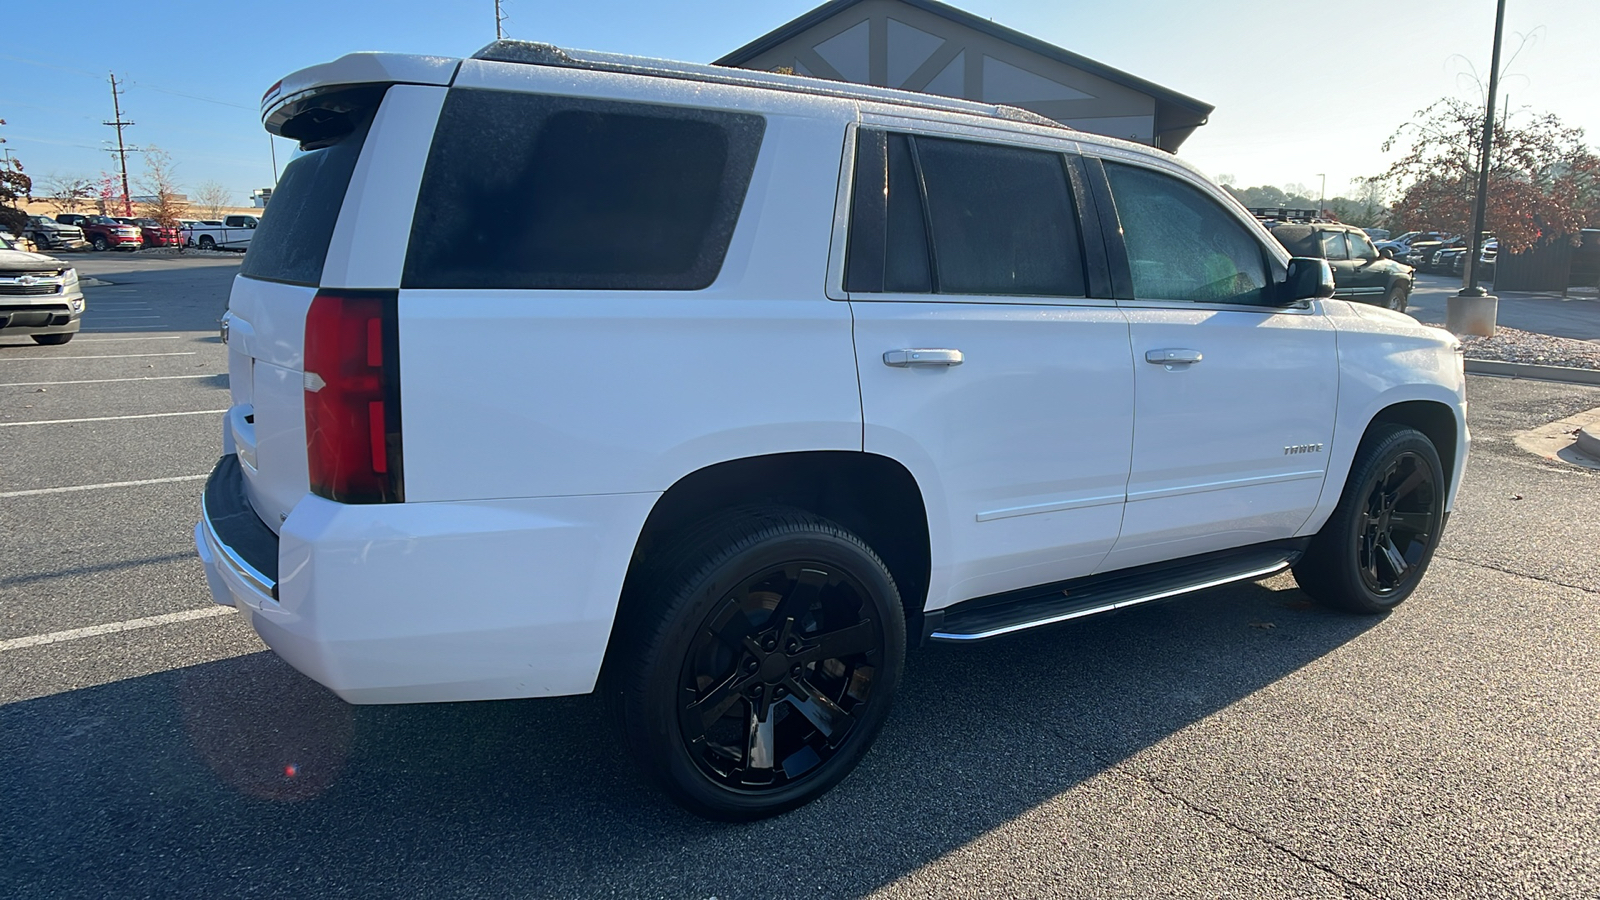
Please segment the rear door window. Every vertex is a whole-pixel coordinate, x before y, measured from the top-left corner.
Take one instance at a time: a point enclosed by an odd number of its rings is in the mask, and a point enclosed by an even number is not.
[[[1346,260],[1350,258],[1347,248],[1345,233],[1341,232],[1324,232],[1320,234],[1324,258],[1330,260]]]
[[[1086,293],[1082,248],[1074,202],[1061,153],[994,144],[863,130],[858,139],[855,195],[845,283],[851,292],[937,293],[963,295],[1083,297]]]
[[[697,290],[711,285],[720,270],[750,181],[766,122],[757,115],[474,89],[453,89],[446,98],[420,190],[402,283],[406,288],[648,290]]]

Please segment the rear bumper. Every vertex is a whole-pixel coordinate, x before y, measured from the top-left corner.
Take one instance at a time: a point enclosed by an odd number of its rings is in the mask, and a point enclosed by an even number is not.
[[[265,642],[291,665],[351,703],[401,703],[515,698],[586,693],[593,689],[605,651],[621,586],[639,531],[658,494],[628,494],[493,501],[344,505],[307,494],[294,508],[275,536],[276,554],[269,564],[249,535],[272,534],[244,501],[243,517],[230,523],[226,497],[243,494],[242,472],[232,456],[221,459],[209,483],[196,541],[215,600],[239,608]]]

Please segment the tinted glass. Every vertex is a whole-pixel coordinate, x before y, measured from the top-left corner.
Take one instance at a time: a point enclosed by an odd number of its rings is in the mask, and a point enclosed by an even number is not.
[[[846,266],[846,289],[853,292],[931,293],[932,289],[931,265],[917,173],[908,136],[863,129],[858,134],[851,223]]]
[[[299,154],[285,167],[268,208],[262,212],[260,224],[254,231],[240,269],[242,275],[261,279],[314,286],[320,281],[331,237],[370,125],[370,115],[336,143]]]
[[[1081,249],[1063,158],[1055,153],[961,141],[916,137],[914,145],[925,186],[938,292],[950,294],[1080,296],[1086,294]]]
[[[1263,248],[1249,232],[1218,203],[1177,178],[1137,167],[1110,163],[1105,165],[1127,250],[1136,299],[1242,303],[1261,302],[1268,283]]]
[[[446,99],[419,194],[402,285],[415,288],[611,289],[690,290],[708,287],[719,272],[751,177],[765,123],[760,116],[505,92],[456,89]]]
[[[1331,260],[1345,260],[1349,258],[1344,232],[1322,232],[1320,236],[1323,258]]]
[[[926,293],[933,290],[927,225],[924,215],[917,172],[908,135],[889,135],[888,149],[887,234],[885,268],[885,290],[891,292]]]

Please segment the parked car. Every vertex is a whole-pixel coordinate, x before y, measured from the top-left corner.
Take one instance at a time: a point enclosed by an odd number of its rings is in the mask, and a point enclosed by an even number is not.
[[[0,337],[29,336],[38,344],[57,345],[69,342],[79,330],[85,303],[76,271],[69,264],[39,253],[27,251],[16,237],[0,231]]]
[[[260,222],[259,217],[252,215],[229,215],[219,224],[200,224],[192,226],[189,235],[199,249],[206,250],[220,249],[231,250],[246,250]]]
[[[184,246],[189,247],[195,246],[194,229],[201,226],[222,226],[223,222],[219,220],[180,220],[180,237]]]
[[[1360,229],[1350,226],[1327,223],[1309,225],[1284,224],[1272,230],[1272,235],[1294,256],[1327,259],[1336,285],[1334,297],[1381,305],[1396,311],[1405,311],[1414,282],[1414,273],[1410,267],[1395,261],[1389,251],[1379,252]]]
[[[1467,458],[1463,363],[1455,337],[1385,309],[1338,299],[1327,260],[1291,256],[1227,193],[1176,156],[978,102],[777,74],[582,52],[507,40],[466,59],[355,53],[287,76],[262,99],[266,130],[300,142],[233,282],[225,322],[232,402],[194,536],[210,587],[286,661],[351,703],[440,702],[603,692],[624,745],[654,782],[696,813],[736,821],[780,813],[818,797],[854,769],[886,719],[907,650],[925,641],[966,644],[1293,568],[1302,590],[1341,609],[1387,614],[1417,588],[1445,525]]]
[[[145,247],[179,246],[182,240],[177,227],[162,226],[158,220],[150,218],[115,217],[116,221],[139,228],[142,241]]]
[[[1368,227],[1362,229],[1373,242],[1381,242],[1389,240],[1391,234],[1387,229]]]
[[[1413,241],[1403,257],[1397,257],[1418,272],[1432,272],[1430,265],[1433,253],[1442,246],[1442,242],[1436,241]]]
[[[1389,249],[1395,258],[1406,262],[1417,243],[1441,242],[1449,240],[1451,236],[1442,232],[1431,231],[1429,232],[1404,232],[1400,237],[1389,240],[1376,242],[1375,246],[1380,250]]]
[[[66,213],[62,213],[55,216],[55,221],[62,224],[81,228],[91,216],[86,214]]]
[[[31,242],[38,250],[70,250],[81,249],[88,246],[81,229],[74,225],[66,225],[42,216],[28,216],[22,231],[22,237]]]
[[[1492,275],[1498,254],[1498,240],[1491,238],[1483,244],[1478,261],[1480,273],[1492,279]]]
[[[136,226],[122,223],[111,217],[96,215],[86,217],[81,226],[85,237],[96,251],[115,249],[139,250],[144,244],[140,229]]]

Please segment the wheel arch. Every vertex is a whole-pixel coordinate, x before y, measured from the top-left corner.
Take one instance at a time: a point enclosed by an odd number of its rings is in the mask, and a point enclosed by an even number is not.
[[[630,590],[636,574],[647,567],[654,554],[663,552],[697,525],[725,511],[747,506],[787,506],[805,510],[833,521],[856,534],[880,556],[896,581],[910,634],[917,633],[928,590],[931,555],[926,507],[920,487],[904,464],[885,456],[857,451],[819,450],[746,457],[712,464],[681,477],[657,499],[641,529],[633,553],[612,632],[614,638],[638,591]]]
[[[1369,421],[1363,433],[1363,440],[1375,427],[1385,424],[1397,424],[1414,428],[1424,434],[1433,444],[1438,453],[1446,482],[1446,494],[1453,497],[1457,475],[1456,468],[1459,427],[1454,410],[1444,403],[1431,400],[1406,400],[1390,404],[1379,410]]]

